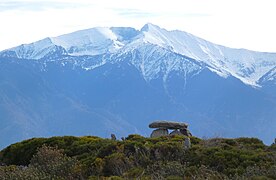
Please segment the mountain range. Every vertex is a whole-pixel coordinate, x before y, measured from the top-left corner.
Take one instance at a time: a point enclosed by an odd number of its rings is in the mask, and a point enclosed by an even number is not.
[[[128,27],[98,27],[79,31],[55,37],[49,37],[30,44],[25,44],[5,50],[0,52],[0,148],[23,139],[33,137],[63,135],[96,135],[108,138],[112,132],[119,137],[135,133],[147,136],[150,134],[149,123],[155,120],[169,120],[185,122],[189,124],[189,128],[193,134],[202,137],[224,136],[222,137],[252,136],[261,138],[265,143],[271,143],[276,136],[276,53],[259,52],[242,49],[235,49],[212,43],[189,33],[177,30],[169,31],[152,24],[146,24],[139,30]]]

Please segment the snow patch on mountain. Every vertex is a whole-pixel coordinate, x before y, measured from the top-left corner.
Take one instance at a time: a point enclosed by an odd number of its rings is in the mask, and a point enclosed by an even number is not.
[[[272,69],[261,78],[260,83],[269,82],[275,82],[276,84],[276,66]]]
[[[64,35],[63,35],[56,37],[52,37],[51,39],[53,43],[64,48],[65,48],[69,55],[77,56],[84,55],[95,55],[107,53],[114,53],[124,45],[122,42],[118,41],[118,37],[116,35],[110,28],[100,27],[99,28],[95,28],[84,30],[79,31]]]
[[[50,52],[55,52],[56,50],[56,45],[52,43],[51,39],[50,38],[46,38],[36,42],[28,44],[23,44],[17,47],[12,48],[7,50],[2,51],[0,55],[5,56],[5,54],[10,54],[10,52],[15,52],[13,53],[17,56],[16,57],[24,59],[40,59],[47,55]]]
[[[171,72],[178,72],[184,76],[195,73],[202,69],[202,68],[197,62],[192,59],[179,54],[173,52],[156,45],[149,43],[144,43],[140,44],[134,43],[132,45],[122,49],[116,56],[112,56],[112,62],[124,61],[128,61],[138,69],[141,73],[146,81],[150,81],[159,77],[163,78],[164,83]]]
[[[256,86],[256,82],[269,70],[276,65],[276,53],[268,53],[251,51],[243,49],[235,49],[229,48],[209,42],[203,39],[197,37],[191,34],[181,31],[176,30],[172,31],[168,31],[157,26],[152,24],[147,24],[140,30],[144,34],[143,41],[154,44],[155,44],[172,51],[189,57],[194,59],[200,62],[203,62],[209,66],[210,70],[216,72],[220,75],[225,77],[230,74],[236,77],[244,82],[244,83]]]

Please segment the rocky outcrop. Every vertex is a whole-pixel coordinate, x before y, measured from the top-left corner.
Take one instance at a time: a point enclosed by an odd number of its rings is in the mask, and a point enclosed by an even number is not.
[[[158,128],[152,132],[150,137],[157,137],[171,135],[169,136],[176,135],[191,136],[193,136],[192,135],[188,129],[187,130],[188,124],[184,123],[168,121],[156,121],[150,124],[149,125],[150,128]],[[170,133],[169,135],[169,130],[174,130]]]

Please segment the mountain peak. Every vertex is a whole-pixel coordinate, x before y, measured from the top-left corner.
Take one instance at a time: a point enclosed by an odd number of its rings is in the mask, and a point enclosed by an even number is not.
[[[141,29],[141,31],[147,31],[155,29],[155,30],[159,30],[162,29],[158,26],[151,23],[148,23],[144,25]]]

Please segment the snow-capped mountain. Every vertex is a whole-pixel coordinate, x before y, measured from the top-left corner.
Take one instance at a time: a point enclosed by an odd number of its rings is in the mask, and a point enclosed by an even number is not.
[[[258,86],[258,82],[262,76],[263,76],[271,70],[276,67],[276,53],[257,52],[244,49],[234,49],[215,44],[185,32],[176,30],[174,31],[168,31],[152,24],[146,24],[140,31],[130,28],[95,28],[83,30],[60,36],[48,38],[29,44],[23,45],[3,51],[0,56],[14,56],[19,58],[32,59],[41,59],[49,54],[58,53],[61,55],[80,56],[87,55],[99,55],[109,53],[125,53],[138,48],[143,47],[145,43],[154,45],[184,56],[191,58],[206,65],[206,67],[224,77],[231,75],[239,79],[243,82],[250,85]]]
[[[188,122],[194,135],[211,137],[219,135],[228,137],[251,136],[262,138],[267,144],[275,138],[276,120],[276,53],[257,52],[243,49],[234,49],[215,44],[183,31],[168,31],[152,24],[146,24],[139,30],[127,27],[101,27],[83,30],[55,37],[49,37],[30,44],[25,44],[0,52],[0,148],[13,142],[35,136],[72,135],[96,135],[108,137],[112,133],[123,136],[132,133],[138,133],[146,136],[150,133],[146,126],[152,121],[158,119],[164,119]]]

